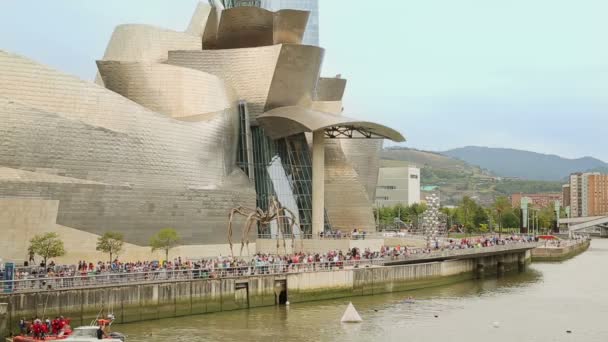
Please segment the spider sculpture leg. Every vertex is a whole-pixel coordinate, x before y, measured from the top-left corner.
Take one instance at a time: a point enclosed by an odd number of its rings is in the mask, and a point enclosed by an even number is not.
[[[232,238],[233,232],[232,225],[235,213],[244,216],[248,216],[247,211],[251,212],[252,210],[240,206],[236,208],[233,208],[230,212],[229,216],[228,229],[228,240],[231,251],[231,256],[234,257],[233,250],[233,245]]]
[[[247,216],[247,219],[245,223],[245,224],[241,241],[241,247],[240,254],[242,257],[242,253],[244,246],[245,248],[245,244],[247,244],[247,249],[249,253],[248,244],[249,246],[249,233],[254,222],[258,221],[258,219],[256,215],[256,213],[252,213]]]
[[[303,249],[303,245],[302,234],[301,228],[299,224],[296,220],[296,216],[294,214],[291,210],[287,208],[283,208],[290,216],[291,223],[290,230],[291,228],[292,240],[292,249],[294,248],[295,240],[295,236],[294,231],[293,229],[295,225],[297,225],[300,232],[301,245],[301,249]]]

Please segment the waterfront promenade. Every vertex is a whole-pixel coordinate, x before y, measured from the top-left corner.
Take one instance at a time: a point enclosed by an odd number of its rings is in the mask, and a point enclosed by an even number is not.
[[[573,257],[587,250],[590,245],[590,239],[586,238],[581,239],[569,240],[546,241],[539,243],[539,246],[532,251],[532,261],[544,262],[562,261]]]
[[[336,271],[350,268],[377,267],[432,262],[501,254],[528,250],[539,245],[535,242],[502,240],[504,244],[485,246],[480,243],[475,243],[468,245],[447,245],[434,249],[404,248],[400,249],[388,248],[375,252],[366,251],[355,257],[348,253],[337,252],[319,257],[297,255],[287,258],[278,258],[255,259],[250,262],[227,258],[218,262],[188,263],[170,268],[151,269],[144,271],[140,268],[97,271],[82,274],[64,275],[44,273],[34,274],[18,271],[18,279],[10,281],[0,281],[0,288],[6,293],[33,292],[63,289],[97,287],[155,282],[229,278],[275,274]],[[54,266],[59,269],[72,266]],[[72,273],[79,271],[70,269]],[[348,255],[346,260],[343,255]]]
[[[34,317],[64,315],[71,318],[76,325],[89,323],[102,309],[115,314],[118,323],[137,322],[146,320],[284,304],[288,301],[293,303],[396,292],[454,283],[505,272],[523,270],[530,261],[530,250],[536,247],[537,243],[520,241],[499,245],[482,247],[479,243],[468,248],[446,249],[411,255],[387,256],[383,258],[317,263],[301,263],[266,265],[252,265],[214,269],[208,272],[193,269],[130,273],[109,273],[92,276],[37,279],[27,279],[2,283],[4,292],[0,294],[0,303],[7,303],[7,313],[3,318],[9,327],[14,327],[21,317]]]

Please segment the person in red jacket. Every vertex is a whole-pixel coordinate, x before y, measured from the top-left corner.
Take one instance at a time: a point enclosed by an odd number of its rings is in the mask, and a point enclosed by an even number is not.
[[[42,323],[40,325],[40,339],[43,340],[44,340],[49,331],[48,330],[48,326],[46,324]]]
[[[32,327],[32,331],[33,333],[34,339],[41,339],[42,335],[42,325],[40,320],[38,319],[36,319]]]
[[[65,327],[66,327],[67,323],[63,316],[60,316],[58,323],[59,333],[61,334],[62,330],[63,332]]]
[[[56,317],[52,322],[52,331],[53,335],[58,335],[60,330],[59,323],[59,317]]]

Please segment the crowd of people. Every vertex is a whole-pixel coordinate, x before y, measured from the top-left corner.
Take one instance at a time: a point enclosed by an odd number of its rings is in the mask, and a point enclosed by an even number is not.
[[[319,239],[351,239],[355,240],[360,239],[365,239],[368,234],[365,230],[358,230],[356,228],[349,232],[343,232],[340,230],[333,231],[328,231],[319,233]]]
[[[111,262],[99,261],[95,263],[83,260],[74,265],[57,265],[51,261],[47,266],[18,268],[15,273],[15,280],[24,280],[23,284],[15,283],[15,287],[36,289],[92,285],[103,281],[110,282],[127,282],[185,278],[216,278],[247,275],[341,269],[345,267],[360,267],[383,264],[384,260],[391,260],[423,254],[438,253],[448,250],[456,250],[488,247],[537,241],[533,236],[512,235],[500,237],[493,235],[471,238],[437,240],[427,243],[426,248],[399,246],[383,246],[378,250],[353,248],[349,250],[332,250],[325,253],[295,253],[282,255],[258,253],[250,257],[240,257],[222,256],[192,260],[179,257],[168,261],[145,261],[127,262],[116,259]]]
[[[61,336],[70,329],[69,325],[70,321],[62,316],[59,316],[54,319],[46,318],[44,321],[38,317],[27,320],[23,317],[19,322],[20,334],[34,337],[34,339],[44,340],[48,335]]]

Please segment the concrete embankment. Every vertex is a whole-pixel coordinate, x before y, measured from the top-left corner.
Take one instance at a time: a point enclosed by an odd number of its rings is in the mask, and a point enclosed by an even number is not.
[[[590,245],[590,240],[585,240],[579,242],[558,247],[556,246],[546,246],[548,247],[541,246],[536,248],[531,251],[532,261],[537,262],[542,262],[563,261],[578,255],[582,253],[588,249]]]
[[[382,266],[327,270],[312,272],[247,276],[237,278],[203,279],[151,283],[127,284],[93,288],[65,289],[7,294],[0,294],[0,303],[8,303],[5,316],[0,311],[0,321],[14,333],[17,329],[17,323],[21,318],[66,316],[71,318],[74,325],[89,324],[101,310],[115,314],[117,323],[122,323],[215,312],[275,305],[289,301],[293,303],[354,296],[379,294],[448,284],[490,274],[522,269],[530,260],[530,251],[521,251],[507,254],[438,262],[391,266]],[[6,330],[0,332],[1,336],[8,334]]]

